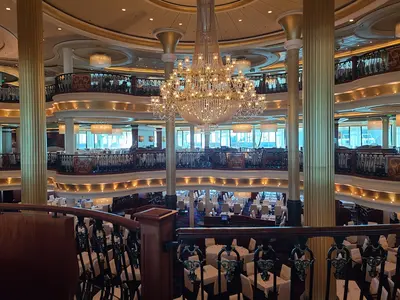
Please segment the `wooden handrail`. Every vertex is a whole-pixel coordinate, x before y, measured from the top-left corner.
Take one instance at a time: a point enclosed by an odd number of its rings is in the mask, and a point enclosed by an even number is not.
[[[109,213],[87,209],[82,208],[64,207],[44,205],[23,204],[5,203],[0,203],[0,211],[7,210],[33,211],[46,212],[50,212],[60,214],[68,214],[73,215],[79,217],[86,217],[100,220],[112,223],[112,224],[122,226],[129,230],[133,231],[139,229],[139,222]]]
[[[364,225],[346,226],[324,227],[236,227],[194,228],[183,228],[177,229],[178,239],[184,240],[210,238],[235,238],[248,237],[264,239],[267,238],[273,238],[292,237],[296,236],[309,238],[314,237],[341,237],[363,235],[378,235],[396,233],[400,232],[400,224],[394,224],[390,225]]]

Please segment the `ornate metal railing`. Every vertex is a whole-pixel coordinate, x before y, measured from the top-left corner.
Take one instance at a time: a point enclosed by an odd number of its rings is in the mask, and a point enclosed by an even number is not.
[[[0,171],[20,170],[21,166],[21,158],[19,153],[11,153],[9,154],[0,154]],[[47,155],[47,165],[49,170],[56,170],[58,165],[58,154],[53,152],[54,153],[50,152]]]
[[[80,175],[110,174],[134,172],[149,170],[165,170],[166,164],[165,150],[141,150],[124,154],[76,154],[48,153],[48,169],[55,170],[61,174]],[[280,149],[258,149],[246,152],[229,152],[216,149],[212,149],[205,151],[176,151],[176,169],[209,169],[232,170],[278,170],[287,171],[288,164],[287,151]],[[337,149],[335,153],[335,170],[336,174],[352,175],[377,179],[400,180],[400,156],[395,149],[361,149],[357,150]],[[1,154],[0,159],[0,170],[20,170],[20,154]],[[300,170],[303,171],[303,154],[300,152]]]
[[[139,78],[124,74],[101,72],[83,72],[79,73],[73,73],[61,74],[55,78],[55,84],[46,86],[46,101],[52,101],[52,97],[57,94],[77,92],[87,92],[118,93],[139,96],[148,96],[159,95],[160,87],[164,81],[163,79]],[[360,56],[356,56],[344,61],[340,61],[335,64],[335,84],[339,84],[356,80],[365,77],[400,70],[400,63],[398,58],[400,54],[400,46],[391,46],[393,47],[384,48],[367,53]],[[287,92],[287,73],[279,73],[275,74],[266,74],[248,77],[254,81],[257,93],[264,94]],[[19,91],[18,87],[12,87],[8,88],[0,88],[0,102],[19,102]],[[302,89],[302,73],[300,73],[299,80],[299,88]]]
[[[398,299],[400,284],[400,261],[395,257],[399,254],[393,240],[400,229],[400,225],[379,225],[377,226],[354,226],[314,228],[310,227],[296,228],[283,227],[261,228],[184,228],[178,229],[178,254],[182,267],[182,293],[185,299],[206,299],[211,296],[217,299],[303,299],[302,295],[307,288],[309,299],[318,299],[313,296],[313,284],[314,270],[321,264],[326,264],[324,279],[326,283],[325,297],[320,299],[332,299],[328,296],[333,289],[340,299],[379,299]],[[308,239],[316,237],[332,237],[332,246],[325,254],[325,259],[316,259],[314,255],[315,250],[308,245]],[[204,241],[213,243],[217,246],[204,245]],[[331,275],[335,279],[332,286]],[[359,238],[359,244],[353,240]],[[390,242],[390,248],[386,242]]]
[[[35,205],[17,204],[0,204],[0,213],[27,211],[31,212],[36,211],[49,213],[48,219],[66,216],[74,218],[76,250],[75,257],[79,272],[79,281],[75,297],[79,300],[88,299],[133,299],[138,296],[138,290],[141,282],[140,257],[140,242],[139,223],[131,219],[99,211],[86,209],[67,207]],[[11,238],[8,242],[17,244],[19,243]],[[14,261],[15,266],[23,261]],[[36,230],[44,229],[39,226]],[[38,245],[43,248],[46,245]]]
[[[400,157],[395,150],[390,149],[386,150],[343,150],[341,149],[336,151],[335,156],[335,170],[337,174],[351,174],[368,177],[381,178],[385,178],[395,180],[399,180],[398,168],[397,161]]]

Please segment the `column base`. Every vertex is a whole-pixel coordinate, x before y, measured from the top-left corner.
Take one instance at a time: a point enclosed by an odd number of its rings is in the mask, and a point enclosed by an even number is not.
[[[166,195],[165,197],[165,201],[166,207],[167,209],[171,209],[176,210],[177,206],[177,196],[175,195]]]
[[[287,201],[288,217],[288,225],[291,226],[302,226],[301,224],[302,204],[300,200],[292,200],[288,199]]]

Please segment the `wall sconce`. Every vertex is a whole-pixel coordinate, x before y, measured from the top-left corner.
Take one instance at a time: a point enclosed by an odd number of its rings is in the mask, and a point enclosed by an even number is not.
[[[139,136],[139,142],[144,142],[144,136]]]
[[[154,142],[154,136],[149,136],[149,142]]]

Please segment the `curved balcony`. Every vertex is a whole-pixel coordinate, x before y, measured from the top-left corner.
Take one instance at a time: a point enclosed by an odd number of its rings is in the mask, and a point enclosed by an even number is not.
[[[129,75],[104,72],[81,72],[75,73],[61,74],[55,78],[55,84],[46,86],[46,101],[52,101],[53,96],[59,94],[82,92],[114,93],[138,96],[157,96],[160,92],[160,87],[164,81],[163,79],[157,79],[139,78]],[[339,84],[351,82],[359,79],[367,77],[399,70],[398,54],[400,50],[399,45],[380,49],[358,56],[354,56],[349,59],[335,63],[335,84]],[[248,76],[254,81],[257,93],[262,94],[270,94],[287,92],[287,73],[281,73],[270,75],[265,74],[256,76]],[[18,87],[10,87],[8,88],[0,88],[0,102],[19,103],[19,91]],[[299,81],[299,88],[302,89],[302,75],[300,72]]]
[[[48,170],[56,170],[58,174],[67,175],[92,175],[115,174],[165,170],[166,158],[164,150],[148,150],[122,154],[76,154],[48,153]],[[287,151],[283,149],[260,149],[244,153],[240,151],[232,152],[217,150],[199,151],[194,152],[186,151],[176,151],[176,168],[184,170],[208,169],[217,170],[248,171],[264,170],[277,171],[287,171],[288,164]],[[343,149],[337,149],[335,155],[335,173],[339,175],[349,175],[380,180],[400,181],[400,156],[395,149],[359,149],[355,150]],[[0,154],[0,171],[20,170],[20,154]],[[300,152],[300,170],[303,171],[303,154]]]

